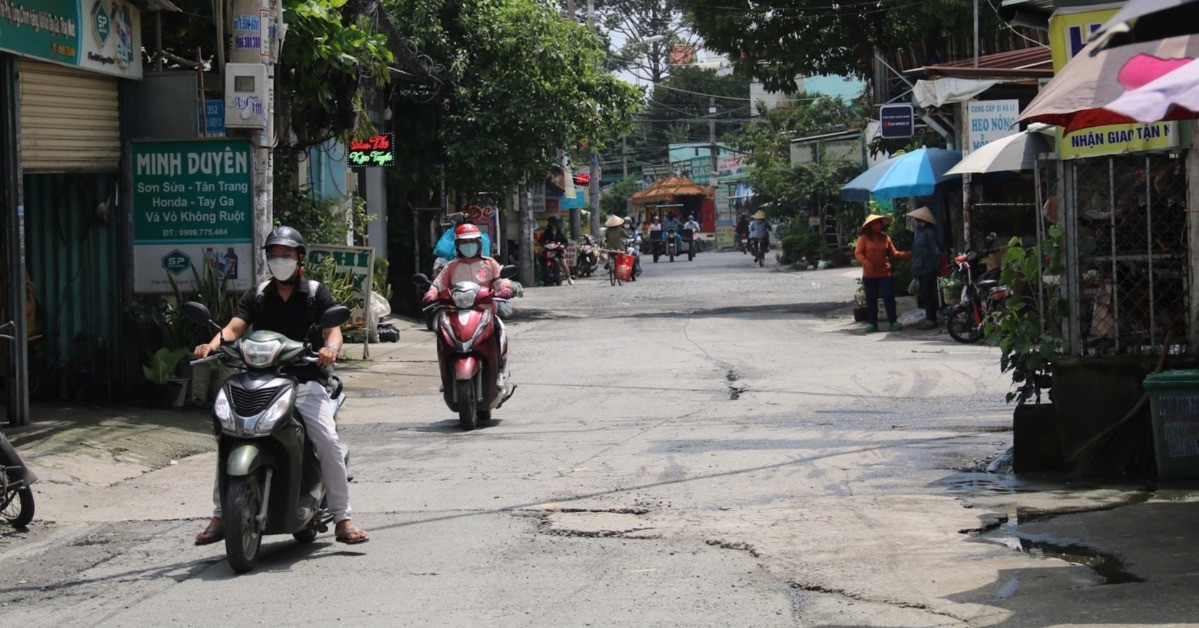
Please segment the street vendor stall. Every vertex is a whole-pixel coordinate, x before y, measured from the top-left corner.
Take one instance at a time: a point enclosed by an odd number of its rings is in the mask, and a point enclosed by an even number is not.
[[[651,248],[652,252],[658,253],[654,238],[658,232],[651,233],[648,226],[655,216],[663,220],[666,214],[673,213],[681,222],[685,222],[688,216],[694,216],[701,225],[700,234],[693,233],[688,229],[680,229],[682,247],[676,252],[670,249],[669,256],[672,262],[675,254],[686,254],[689,259],[694,258],[695,239],[700,238],[702,233],[715,233],[715,188],[697,184],[685,177],[671,177],[654,182],[648,189],[634,193],[632,197],[632,221],[642,231],[644,240]]]

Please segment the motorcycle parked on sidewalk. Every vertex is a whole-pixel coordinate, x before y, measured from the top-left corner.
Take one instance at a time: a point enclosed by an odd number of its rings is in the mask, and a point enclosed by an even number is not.
[[[325,508],[325,491],[312,442],[307,437],[304,421],[295,405],[299,380],[283,371],[284,367],[314,364],[318,359],[313,343],[296,341],[276,332],[256,331],[231,342],[222,341],[219,351],[190,364],[218,361],[239,371],[229,377],[217,394],[213,407],[213,421],[218,443],[218,489],[222,506],[227,558],[233,570],[241,574],[252,569],[258,558],[263,534],[291,534],[301,545],[313,542],[318,533],[327,531],[333,516]],[[337,327],[349,319],[350,309],[337,305],[322,313],[319,325],[309,329],[309,338],[322,328]],[[220,333],[205,305],[188,301],[183,310],[190,321]],[[335,419],[345,400],[340,379],[331,375],[329,383]]]
[[[596,238],[589,234],[587,234],[579,241],[575,275],[579,277],[589,277],[593,275],[598,267],[599,258],[598,253],[598,244]]]
[[[551,241],[543,244],[542,254],[543,280],[545,286],[560,286],[562,282],[560,261],[558,256],[563,247],[559,242]]]
[[[991,269],[980,273],[981,268],[980,261],[999,249],[987,249],[983,250],[971,250],[954,258],[958,274],[963,284],[963,289],[960,303],[952,307],[947,317],[946,325],[949,335],[956,341],[967,344],[977,342],[983,338],[983,325],[989,312],[1002,308],[1007,295],[1007,287],[999,285],[998,277],[999,269]]]
[[[24,528],[32,521],[35,510],[34,497],[30,485],[37,481],[37,477],[25,464],[12,444],[0,429],[0,466],[3,470],[0,474],[0,517],[7,521],[13,528]],[[10,341],[14,339],[11,334],[15,326],[13,322],[8,322],[0,326],[0,339]]]
[[[498,368],[507,356],[507,336],[491,307],[494,302],[497,307],[507,303],[506,299],[495,297],[489,287],[472,282],[457,282],[437,295],[437,302],[427,308],[437,310],[437,352],[444,399],[449,409],[458,413],[461,429],[474,430],[480,422],[489,421],[493,410],[500,408],[513,394],[516,387],[507,382],[501,389]],[[518,268],[509,265],[501,268],[501,278],[514,277]],[[429,279],[421,273],[413,277],[418,284],[428,285]]]

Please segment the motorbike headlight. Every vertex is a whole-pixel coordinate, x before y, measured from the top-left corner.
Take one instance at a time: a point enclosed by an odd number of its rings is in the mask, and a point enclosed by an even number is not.
[[[213,408],[214,414],[220,423],[223,429],[234,429],[233,415],[230,403],[225,389],[223,387],[217,394],[215,399]]]
[[[243,360],[247,366],[254,368],[261,368],[269,366],[273,361],[283,346],[282,342],[278,340],[272,340],[263,342],[247,340],[243,339],[240,346]]]
[[[459,309],[469,309],[474,307],[476,295],[474,291],[454,291],[452,296],[455,306]]]
[[[251,429],[255,434],[263,435],[270,434],[280,420],[287,416],[291,408],[294,392],[289,392],[282,395],[266,409],[255,424]]]

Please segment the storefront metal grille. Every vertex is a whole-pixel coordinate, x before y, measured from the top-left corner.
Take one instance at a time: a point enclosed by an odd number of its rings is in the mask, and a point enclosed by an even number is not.
[[[1186,352],[1189,273],[1187,258],[1186,182],[1184,160],[1174,154],[1148,154],[1132,156],[1075,160],[1068,162],[1067,202],[1072,204],[1067,229],[1072,229],[1074,267],[1069,275],[1078,288],[1070,291],[1072,324],[1068,327],[1067,350],[1074,355],[1158,355],[1169,340],[1169,353]]]

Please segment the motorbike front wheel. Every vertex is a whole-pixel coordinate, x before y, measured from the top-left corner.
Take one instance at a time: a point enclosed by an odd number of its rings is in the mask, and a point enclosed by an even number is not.
[[[975,322],[973,312],[970,305],[963,304],[955,307],[948,316],[946,325],[948,333],[955,341],[968,344],[982,340],[982,328]]]
[[[223,520],[225,527],[225,544],[228,561],[235,572],[242,573],[250,571],[254,566],[261,546],[262,534],[256,519],[262,504],[262,490],[258,476],[229,478],[223,505]]]
[[[466,380],[456,382],[460,425],[463,430],[470,431],[476,429],[478,416],[477,409],[477,400],[475,394],[474,381]]]
[[[24,528],[32,521],[34,514],[34,499],[32,491],[29,487],[16,488],[8,486],[1,498],[0,517],[4,518],[13,528]]]

